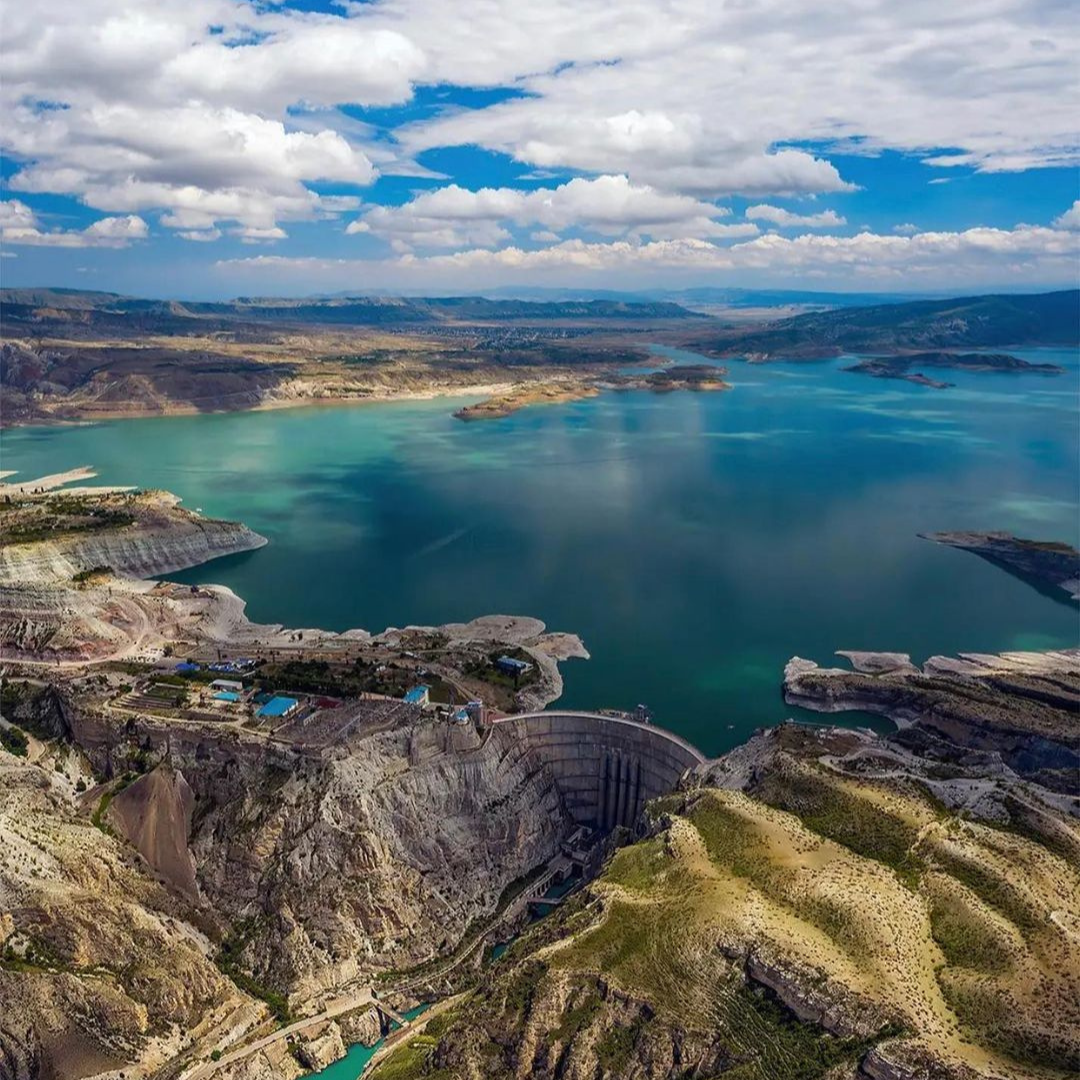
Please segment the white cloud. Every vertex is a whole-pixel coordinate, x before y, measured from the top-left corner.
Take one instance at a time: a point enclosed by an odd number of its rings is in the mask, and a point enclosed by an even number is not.
[[[284,238],[283,223],[326,219],[360,207],[356,191],[384,171],[431,178],[415,156],[435,147],[473,146],[508,154],[540,176],[581,172],[593,176],[546,189],[546,197],[500,188],[470,192],[451,184],[400,207],[370,208],[347,231],[383,237],[395,250],[513,247],[514,228],[534,231],[546,243],[567,232],[625,240],[640,253],[639,238],[682,245],[749,236],[752,222],[726,223],[712,200],[734,192],[755,198],[852,190],[828,156],[837,152],[871,155],[888,148],[921,156],[943,170],[1003,171],[1076,163],[1074,72],[1080,67],[1080,43],[1071,6],[1058,0],[908,0],[838,0],[828,5],[782,0],[704,4],[697,0],[548,0],[543,4],[490,0],[461,6],[438,0],[343,1],[331,14],[292,10],[280,3],[239,0],[143,0],[125,5],[106,0],[5,3],[1,147],[16,167],[9,184],[15,192],[65,194],[122,220],[153,214],[187,240],[206,241],[227,231],[254,242]],[[392,106],[409,100],[415,86],[509,87],[519,94],[485,107],[424,110],[422,120],[385,131],[343,113],[342,105]],[[843,222],[836,211],[825,212],[770,220],[777,225],[822,228]],[[35,223],[24,242],[74,245],[76,232],[42,232]],[[128,242],[87,233],[79,243]],[[323,182],[346,194],[320,195]]]
[[[217,268],[234,275],[269,275],[279,282],[318,280],[356,288],[364,281],[416,286],[459,282],[466,273],[472,283],[504,284],[509,274],[522,281],[596,281],[599,274],[605,282],[655,280],[658,275],[671,280],[698,280],[701,273],[730,272],[734,280],[814,278],[842,286],[871,281],[890,284],[901,278],[929,286],[954,287],[962,277],[970,288],[981,282],[997,284],[1023,273],[1037,280],[1054,280],[1070,272],[1080,251],[1076,234],[1044,227],[1021,226],[1010,230],[978,228],[954,232],[925,232],[913,236],[885,235],[867,232],[845,237],[806,234],[792,239],[771,233],[728,246],[692,237],[640,242],[623,239],[596,243],[573,238],[535,251],[512,245],[495,250],[478,248],[437,255],[404,254],[398,258],[380,261],[266,256],[218,261]]]
[[[830,209],[816,214],[802,215],[794,213],[782,208],[766,204],[759,204],[746,208],[744,215],[747,219],[767,221],[781,227],[793,227],[822,228],[842,226],[846,224],[846,219]]]
[[[1069,209],[1056,218],[1053,223],[1056,227],[1064,229],[1080,229],[1080,200],[1076,200]]]
[[[281,228],[276,226],[263,227],[247,226],[242,226],[230,230],[231,234],[240,237],[244,243],[270,243],[286,239],[288,234]]]
[[[492,0],[463,20],[455,8],[432,0],[388,0],[367,10],[377,24],[407,28],[440,78],[491,84],[512,81],[529,95],[488,108],[460,111],[417,124],[403,134],[408,149],[475,143],[538,166],[625,173],[634,181],[695,193],[839,190],[842,182],[830,163],[798,150],[773,151],[786,143],[815,143],[867,154],[890,148],[921,154],[945,146],[959,149],[947,163],[991,171],[1076,162],[1074,74],[1080,60],[1080,48],[1071,9],[1056,0],[961,0],[945,5],[923,0],[849,0],[809,5],[800,0],[757,0],[753,3],[702,4],[689,0],[631,0],[614,6],[605,0],[550,0],[524,15],[515,0]]]
[[[119,248],[128,246],[131,241],[145,239],[149,233],[147,223],[138,216],[111,217],[101,218],[82,230],[62,229],[43,231],[36,216],[29,206],[19,200],[0,201],[0,241],[6,244],[74,248],[100,247]]]
[[[901,235],[915,235],[920,231],[917,225],[910,223],[904,223],[893,226],[892,232]]]
[[[714,220],[730,214],[730,210],[688,196],[661,192],[647,185],[632,185],[625,176],[601,176],[594,179],[577,178],[557,187],[525,191],[509,188],[486,188],[474,191],[453,184],[418,196],[398,207],[374,206],[345,230],[348,234],[371,233],[403,250],[414,247],[454,247],[466,244],[489,248],[510,239],[502,222],[522,226],[541,226],[544,238],[550,240],[567,229],[578,228],[605,235],[646,235],[652,237],[732,237],[756,235],[758,227],[745,223],[729,225]]]
[[[222,235],[221,231],[216,228],[206,228],[208,229],[182,230],[176,234],[181,238],[189,241],[198,242],[212,242],[218,240]]]
[[[335,16],[304,15],[271,6],[257,7],[234,0],[191,0],[182,4],[151,0],[124,9],[102,0],[49,0],[43,5],[5,6],[4,80],[0,98],[6,121],[0,145],[21,166],[10,180],[14,191],[69,194],[96,208],[120,212],[163,211],[167,227],[203,232],[226,220],[247,228],[270,229],[279,221],[328,216],[347,208],[317,195],[309,185],[321,181],[366,186],[377,175],[373,161],[355,141],[347,118],[325,106],[346,102],[386,105],[406,100],[425,63],[421,51],[402,33]],[[294,125],[288,110],[294,105],[309,110]]]

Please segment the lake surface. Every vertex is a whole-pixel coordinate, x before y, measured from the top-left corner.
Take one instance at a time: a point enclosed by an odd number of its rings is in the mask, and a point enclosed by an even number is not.
[[[1066,376],[941,374],[958,387],[945,391],[842,372],[845,361],[757,366],[732,363],[729,393],[609,392],[588,401],[527,409],[507,419],[465,424],[449,415],[462,402],[441,400],[113,422],[79,427],[18,429],[0,434],[3,467],[29,477],[92,463],[103,482],[167,488],[210,515],[240,519],[270,539],[268,547],[186,572],[183,580],[225,583],[246,598],[253,620],[340,630],[465,620],[486,613],[528,614],[583,637],[594,658],[565,664],[565,707],[651,707],[657,720],[715,754],[795,712],[779,696],[783,664],[795,654],[828,664],[837,649],[906,650],[919,662],[932,654],[1077,645],[1077,611],[974,556],[919,540],[919,531],[1002,528],[1029,537],[1078,543],[1078,358],[1067,351],[1037,350],[1016,355],[1069,366]]]

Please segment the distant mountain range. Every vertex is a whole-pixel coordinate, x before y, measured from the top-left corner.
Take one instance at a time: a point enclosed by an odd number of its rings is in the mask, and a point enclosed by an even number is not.
[[[761,358],[810,358],[833,356],[845,353],[888,353],[959,348],[998,348],[1010,346],[1075,346],[1080,344],[1080,289],[1032,295],[992,295],[961,298],[926,300],[807,313],[744,330],[721,330],[694,338],[689,347],[717,356],[747,356]]]
[[[444,297],[346,296],[302,299],[241,297],[228,302],[195,302],[145,299],[104,292],[41,288],[0,290],[0,307],[5,323],[38,323],[54,321],[74,321],[103,328],[116,324],[132,329],[150,323],[158,331],[190,327],[191,320],[308,323],[348,325],[398,325],[525,320],[658,320],[706,318],[672,302],[654,301],[629,302],[621,299],[570,300],[535,302],[474,296]]]
[[[875,305],[929,298],[932,294],[912,293],[880,293],[858,292],[849,293],[780,289],[754,289],[705,286],[672,290],[666,289],[631,291],[507,286],[483,292],[485,296],[536,301],[578,301],[592,299],[620,300],[634,303],[664,301],[692,308],[696,306],[739,308],[783,307],[797,306],[831,308]]]
[[[0,290],[0,316],[9,334],[58,326],[126,334],[237,331],[246,324],[416,327],[419,332],[457,325],[567,322],[611,326],[659,322],[688,331],[687,345],[711,355],[804,358],[837,355],[844,352],[875,353],[1032,345],[1080,345],[1080,289],[1031,295],[1009,294],[885,303],[878,297],[806,292],[700,289],[679,293],[688,302],[728,302],[753,307],[831,302],[831,308],[741,327],[728,325],[668,300],[622,298],[496,299],[480,296],[440,297],[346,296],[307,298],[242,297],[226,302],[194,302],[144,299],[103,292],[43,288]]]

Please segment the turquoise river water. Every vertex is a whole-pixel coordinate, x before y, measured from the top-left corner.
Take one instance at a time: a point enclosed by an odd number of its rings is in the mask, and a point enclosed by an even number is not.
[[[845,361],[757,366],[732,363],[729,393],[612,392],[581,402],[527,409],[504,420],[466,424],[452,418],[455,399],[210,415],[8,430],[0,435],[1,466],[29,477],[90,463],[104,482],[168,488],[208,514],[239,519],[271,539],[266,548],[187,571],[182,580],[225,583],[246,598],[253,620],[331,629],[448,622],[488,613],[526,613],[583,637],[593,659],[564,664],[566,707],[651,707],[657,720],[715,754],[794,713],[779,696],[783,664],[795,654],[828,663],[836,649],[900,650],[921,661],[931,654],[1076,645],[1077,610],[973,556],[918,539],[920,531],[1000,528],[1025,536],[1078,543],[1078,368],[1073,353],[1040,349],[1017,355],[1068,365],[1066,376],[944,374],[957,388],[944,391],[842,372]],[[692,355],[659,349],[667,360],[698,361]]]

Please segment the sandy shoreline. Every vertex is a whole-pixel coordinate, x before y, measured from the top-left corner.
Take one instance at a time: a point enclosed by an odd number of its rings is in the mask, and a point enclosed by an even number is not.
[[[446,386],[435,386],[419,390],[381,390],[360,396],[323,396],[303,395],[268,398],[251,405],[237,407],[203,408],[180,404],[161,409],[108,409],[88,411],[83,415],[73,417],[45,416],[0,423],[0,431],[21,428],[78,426],[114,420],[164,418],[203,415],[217,415],[248,412],[263,412],[306,407],[355,406],[367,404],[383,404],[398,401],[425,401],[440,398],[472,397],[481,398],[508,393],[519,387],[528,387],[528,383],[505,382]]]

